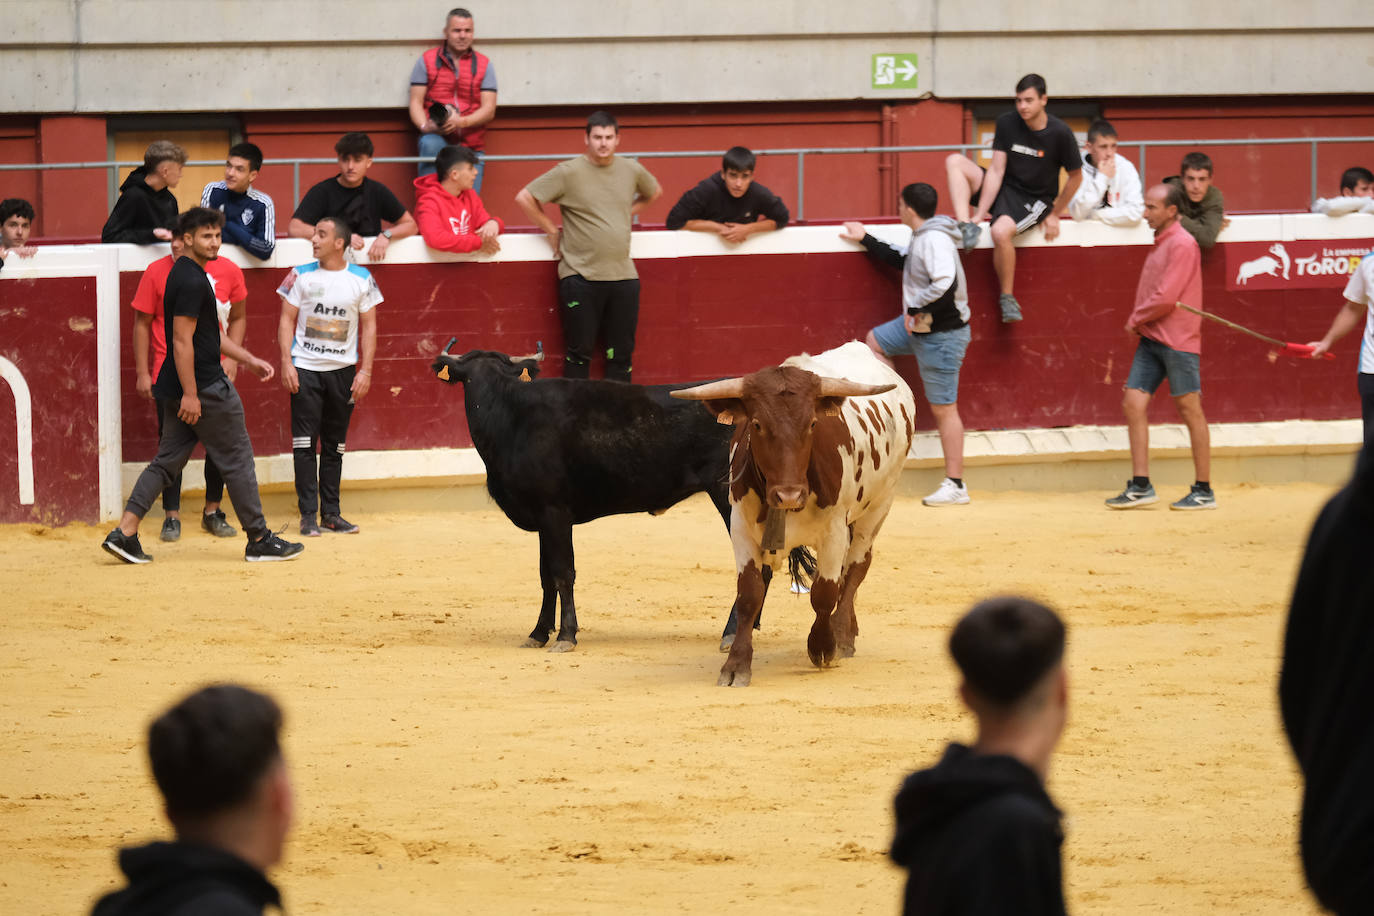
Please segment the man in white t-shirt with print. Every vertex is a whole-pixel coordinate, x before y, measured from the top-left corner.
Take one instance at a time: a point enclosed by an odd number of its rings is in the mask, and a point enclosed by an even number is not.
[[[1343,293],[1345,301],[1322,340],[1310,343],[1313,347],[1312,358],[1321,359],[1336,341],[1364,323],[1364,333],[1359,354],[1357,370],[1357,385],[1362,404],[1363,436],[1366,445],[1374,441],[1374,255],[1365,255],[1351,276]]]
[[[278,334],[282,360],[282,383],[291,393],[291,421],[295,485],[301,517],[300,533],[305,536],[318,536],[322,529],[342,533],[358,533],[359,527],[341,518],[339,501],[342,461],[347,430],[354,404],[369,392],[376,349],[376,306],[384,300],[369,270],[347,261],[346,254],[353,230],[342,217],[325,217],[316,224],[311,241],[316,261],[294,268],[277,290],[283,302]],[[317,466],[315,452],[318,441],[320,455]]]

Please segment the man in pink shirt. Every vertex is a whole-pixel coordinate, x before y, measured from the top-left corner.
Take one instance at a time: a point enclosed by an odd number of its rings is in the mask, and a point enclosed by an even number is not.
[[[1180,304],[1202,307],[1201,254],[1197,241],[1181,226],[1178,215],[1184,204],[1183,190],[1173,185],[1156,185],[1145,194],[1144,218],[1155,233],[1155,247],[1143,266],[1132,313],[1125,330],[1140,337],[1125,388],[1123,406],[1128,430],[1133,476],[1122,493],[1105,501],[1110,509],[1128,509],[1156,503],[1158,498],[1148,476],[1148,407],[1155,391],[1166,378],[1178,413],[1188,429],[1197,479],[1187,495],[1170,506],[1176,510],[1214,509],[1217,503],[1210,485],[1210,443],[1208,426],[1200,404],[1200,367],[1201,317],[1176,306]]]

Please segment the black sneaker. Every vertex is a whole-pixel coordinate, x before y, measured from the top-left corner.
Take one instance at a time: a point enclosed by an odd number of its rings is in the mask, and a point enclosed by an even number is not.
[[[322,515],[320,525],[322,529],[338,533],[354,534],[360,531],[359,526],[348,521],[337,515]]]
[[[107,535],[101,545],[104,550],[125,562],[132,564],[145,564],[151,562],[153,557],[143,552],[137,534],[130,536],[125,535],[119,528],[115,528]]]
[[[202,526],[204,530],[218,537],[227,538],[237,534],[237,530],[227,522],[225,514],[222,510],[218,510],[208,514],[202,514]]]
[[[304,551],[304,544],[285,541],[270,531],[266,536],[258,540],[249,542],[245,548],[245,561],[250,562],[259,562],[282,561],[294,559]]]
[[[302,537],[319,537],[321,534],[320,527],[314,517],[303,517],[301,521],[299,530]]]
[[[164,519],[160,534],[160,540],[164,542],[174,542],[179,540],[181,533],[181,524],[179,519],[169,517]]]

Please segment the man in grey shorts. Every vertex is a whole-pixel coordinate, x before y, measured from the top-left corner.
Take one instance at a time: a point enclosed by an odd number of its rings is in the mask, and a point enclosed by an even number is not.
[[[1155,246],[1144,263],[1133,310],[1125,329],[1139,338],[1134,359],[1125,387],[1123,406],[1128,430],[1133,476],[1122,493],[1105,501],[1110,509],[1129,509],[1156,503],[1158,498],[1148,476],[1148,408],[1155,391],[1166,378],[1177,410],[1189,432],[1196,479],[1188,494],[1170,506],[1176,510],[1214,509],[1217,503],[1210,485],[1210,435],[1200,401],[1200,365],[1201,317],[1177,306],[1181,304],[1202,308],[1201,252],[1198,243],[1177,218],[1185,202],[1182,189],[1173,185],[1157,185],[1146,192],[1144,218],[1155,233]]]
[[[891,357],[912,354],[916,359],[924,391],[940,436],[946,475],[936,491],[922,500],[926,506],[964,505],[971,500],[962,478],[964,429],[957,405],[959,372],[971,337],[965,277],[959,255],[960,231],[952,218],[935,215],[939,194],[927,183],[914,183],[903,188],[900,205],[901,221],[914,233],[906,254],[867,233],[862,223],[846,222],[840,237],[862,244],[872,259],[903,270],[903,313],[869,331],[865,342],[880,360],[892,366]]]

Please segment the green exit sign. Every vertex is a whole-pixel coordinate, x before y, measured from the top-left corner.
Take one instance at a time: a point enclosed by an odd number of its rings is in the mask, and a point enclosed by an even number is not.
[[[917,87],[917,53],[872,54],[872,89],[890,89],[913,90]]]

